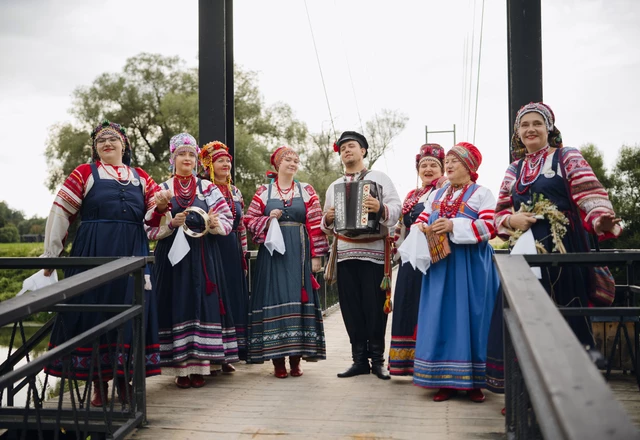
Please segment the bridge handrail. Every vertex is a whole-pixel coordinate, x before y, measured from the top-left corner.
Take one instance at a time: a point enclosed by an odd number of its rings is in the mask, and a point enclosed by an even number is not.
[[[517,366],[522,373],[538,423],[544,437],[550,439],[626,439],[639,438],[638,431],[594,364],[539,281],[533,274],[527,261],[543,261],[530,256],[498,254],[494,257],[502,285],[505,302],[505,350],[506,400],[512,399],[509,378],[511,366],[508,358],[510,349],[515,351]],[[563,259],[584,261],[583,255],[563,255]],[[609,262],[613,254],[607,254],[606,258]]]
[[[4,269],[16,267],[38,268],[47,267],[65,267],[101,264],[101,261],[106,263],[65,279],[34,292],[27,292],[22,295],[0,302],[0,327],[24,319],[30,315],[47,309],[61,302],[83,293],[88,290],[106,283],[120,276],[124,276],[138,269],[144,268],[148,262],[153,261],[153,257],[124,257],[117,259],[109,258],[99,259],[76,258],[29,258],[25,259],[13,258],[0,258],[0,269]],[[22,261],[22,266],[16,266]]]

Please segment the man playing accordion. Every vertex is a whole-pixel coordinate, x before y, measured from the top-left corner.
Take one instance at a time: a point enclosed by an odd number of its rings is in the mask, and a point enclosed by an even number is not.
[[[390,297],[391,280],[390,265],[390,251],[391,239],[388,229],[393,228],[401,213],[401,201],[393,183],[387,175],[379,171],[367,170],[363,160],[367,156],[368,144],[366,138],[357,132],[345,131],[334,145],[345,167],[345,174],[330,185],[326,193],[322,228],[325,233],[334,237],[326,278],[328,282],[337,279],[341,311],[352,347],[353,365],[337,377],[349,377],[372,372],[382,379],[391,378],[384,367],[385,338],[387,315],[391,310]],[[336,214],[347,217],[336,219]]]

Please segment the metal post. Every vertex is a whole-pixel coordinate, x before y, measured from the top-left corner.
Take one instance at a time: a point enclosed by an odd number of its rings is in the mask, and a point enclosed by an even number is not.
[[[131,354],[135,356],[133,365],[134,373],[133,381],[135,386],[134,389],[136,406],[136,412],[142,412],[143,416],[142,424],[147,424],[146,399],[146,381],[145,328],[145,316],[144,309],[145,301],[144,278],[145,268],[143,267],[134,273],[134,304],[142,306],[142,313],[134,318],[133,327],[133,334],[136,335],[138,340],[136,353]]]
[[[226,75],[227,71],[226,36],[226,4],[232,2],[229,0],[221,1],[199,0],[199,135],[200,145],[216,140],[227,144],[227,92]]]
[[[434,131],[430,131],[428,130],[428,126],[425,125],[425,143],[429,143],[428,138],[428,136],[431,132],[431,134],[438,133],[436,134],[448,133],[452,133],[453,137],[454,145],[456,144],[456,128],[455,124],[453,124],[453,128],[452,130]]]
[[[509,144],[511,138],[514,121],[518,110],[524,105],[530,102],[538,102],[543,100],[542,65],[541,20],[541,0],[507,0],[508,52],[509,113]],[[509,162],[511,162],[511,154],[509,154]]]
[[[226,76],[225,80],[226,84],[226,118],[225,122],[226,128],[226,140],[225,144],[228,146],[230,154],[235,158],[235,140],[234,131],[235,127],[234,96],[234,65],[233,42],[233,0],[225,0],[225,48]],[[231,170],[231,177],[235,182],[235,165]]]

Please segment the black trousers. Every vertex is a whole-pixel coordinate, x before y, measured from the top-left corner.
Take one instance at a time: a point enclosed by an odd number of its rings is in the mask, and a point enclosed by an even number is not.
[[[337,263],[337,280],[341,312],[351,343],[365,343],[369,341],[384,343],[388,315],[384,313],[384,304],[386,297],[386,292],[379,288],[384,276],[384,265],[360,260],[347,260]]]

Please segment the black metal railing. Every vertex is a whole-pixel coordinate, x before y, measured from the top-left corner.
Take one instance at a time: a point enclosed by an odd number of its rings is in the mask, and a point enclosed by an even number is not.
[[[506,416],[505,427],[508,438],[523,439],[537,438],[556,439],[625,439],[640,438],[638,431],[612,392],[589,354],[576,338],[562,314],[605,315],[640,315],[640,311],[628,297],[629,306],[610,308],[557,308],[529,266],[572,265],[622,265],[627,267],[627,284],[617,287],[624,297],[635,293],[639,288],[633,284],[633,264],[640,261],[640,252],[612,252],[573,254],[513,255],[498,254],[494,257],[500,277],[504,302],[505,392]]]
[[[6,392],[6,405],[0,406],[0,429],[6,429],[10,438],[58,438],[64,433],[75,434],[75,438],[98,438],[121,439],[146,421],[145,373],[144,272],[146,265],[154,260],[149,257],[116,258],[0,258],[0,269],[29,269],[47,267],[94,267],[52,285],[0,303],[0,327],[13,324],[13,328],[7,358],[0,366],[0,401]],[[50,333],[53,323],[53,318],[28,339],[25,334],[23,323],[30,315],[44,311],[88,313],[95,312],[109,313],[109,317],[95,326],[77,335],[34,359],[29,354],[33,348]],[[107,334],[109,339],[107,358],[114,373],[119,365],[124,376],[119,382],[122,386],[112,386],[110,396],[102,394],[102,400],[110,402],[99,408],[92,408],[90,404],[93,382],[77,379],[71,355],[78,347],[93,346],[89,367],[89,377],[97,377],[100,383],[112,374],[103,370],[104,355],[99,356],[99,343]],[[105,305],[63,304],[69,299],[116,279],[129,276],[134,276],[135,290],[133,304]],[[47,396],[49,376],[43,372],[44,367],[56,363],[60,366],[61,373],[55,398]],[[23,389],[28,390],[25,404],[15,405],[14,396]],[[131,346],[125,346],[124,332],[131,332]],[[40,373],[45,374],[44,383],[38,390],[37,377]]]
[[[324,271],[320,271],[320,272],[313,274],[320,285],[318,292],[323,313],[329,313],[336,309],[338,305],[338,291],[336,283],[330,285],[324,281]],[[258,251],[250,251],[247,253],[248,271],[248,278],[249,292],[251,292],[253,288],[254,275],[255,271],[255,265]],[[323,268],[327,258],[323,257]]]

